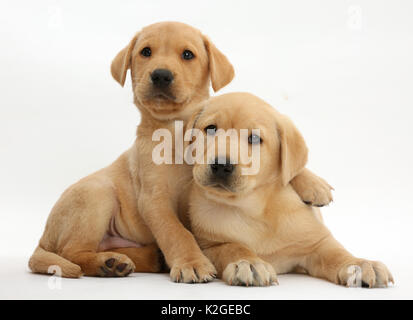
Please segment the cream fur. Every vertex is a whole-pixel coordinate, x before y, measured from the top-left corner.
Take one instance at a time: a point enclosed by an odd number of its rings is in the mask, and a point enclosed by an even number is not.
[[[232,93],[209,99],[194,128],[202,129],[211,124],[223,129],[260,129],[263,141],[260,147],[261,159],[261,168],[256,176],[240,176],[240,168],[246,164],[237,164],[230,178],[225,184],[231,186],[230,190],[210,185],[215,179],[208,164],[196,164],[193,169],[194,173],[194,180],[190,202],[190,219],[193,232],[205,254],[214,264],[220,277],[228,283],[235,285],[267,285],[277,282],[277,274],[292,272],[303,272],[313,276],[323,278],[338,284],[349,285],[354,274],[354,266],[359,266],[362,274],[362,283],[370,287],[387,286],[389,281],[393,282],[392,276],[384,264],[354,257],[337,242],[322,221],[320,210],[304,204],[291,184],[286,183],[285,177],[292,178],[301,172],[307,159],[307,149],[304,140],[299,132],[288,118],[280,114],[263,101],[252,95],[244,93]],[[231,180],[238,181],[235,185]]]

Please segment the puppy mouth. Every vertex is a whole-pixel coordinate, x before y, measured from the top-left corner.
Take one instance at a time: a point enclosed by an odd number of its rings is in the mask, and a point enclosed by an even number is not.
[[[224,191],[230,193],[235,193],[235,192],[232,188],[225,184],[221,182],[215,181],[202,185],[206,188],[208,188],[218,190],[221,192]]]
[[[157,90],[153,91],[147,96],[148,100],[153,100],[174,102],[176,99],[176,98],[171,92],[165,91],[164,91]]]

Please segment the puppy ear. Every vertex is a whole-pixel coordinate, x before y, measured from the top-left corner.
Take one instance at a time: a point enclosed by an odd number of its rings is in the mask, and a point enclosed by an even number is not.
[[[284,186],[288,184],[305,166],[308,158],[308,149],[302,135],[294,125],[290,119],[284,115],[278,114],[277,118],[277,126],[280,142],[280,162],[282,182]]]
[[[234,69],[232,65],[223,53],[218,50],[208,37],[203,36],[204,42],[205,47],[208,54],[209,62],[209,69],[211,80],[211,82],[214,92],[216,92],[231,82],[234,77]]]
[[[198,105],[196,112],[194,112],[186,125],[184,139],[184,158],[187,164],[194,164],[196,160],[203,156],[203,154],[199,154],[197,151],[195,156],[194,154],[194,150],[197,150],[195,144],[198,139],[203,139],[203,135],[199,130],[195,128],[197,122],[203,111],[205,106],[205,101]]]
[[[138,35],[137,33],[127,46],[119,52],[113,60],[111,66],[111,73],[114,79],[123,87],[125,82],[127,71],[131,65],[131,55],[137,39]]]
[[[197,122],[203,111],[206,106],[206,101],[202,101],[195,109],[196,111],[192,113],[192,114],[186,125],[185,132],[187,134],[186,145],[191,144],[194,136],[193,135],[193,131],[195,127]]]

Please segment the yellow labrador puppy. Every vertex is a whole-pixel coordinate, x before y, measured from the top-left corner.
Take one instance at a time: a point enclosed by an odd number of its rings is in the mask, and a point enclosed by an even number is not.
[[[164,128],[174,133],[175,120],[182,120],[185,124],[201,102],[209,97],[209,85],[216,91],[228,84],[234,76],[234,69],[225,56],[200,31],[182,23],[164,22],[148,26],[134,36],[130,42],[113,60],[111,70],[114,79],[123,86],[129,69],[130,70],[135,104],[142,114],[135,143],[111,165],[84,178],[66,190],[53,208],[39,244],[29,262],[32,272],[45,273],[55,272],[56,268],[51,266],[57,265],[63,277],[78,277],[84,274],[90,276],[125,276],[134,271],[145,272],[157,272],[161,270],[159,246],[171,271],[171,279],[180,282],[198,282],[210,280],[215,272],[215,268],[200,250],[191,232],[185,228],[179,217],[183,212],[187,212],[188,194],[186,190],[192,178],[190,166],[179,164],[155,164],[152,159],[152,150],[160,143],[152,138],[157,129]],[[303,195],[303,199],[316,205],[327,204],[331,199],[330,187],[321,179],[306,170],[295,179],[297,191]]]
[[[204,109],[189,122],[189,127],[201,130],[207,129],[212,139],[197,137],[193,144],[202,143],[204,147],[204,163],[195,164],[193,168],[194,180],[190,202],[190,217],[192,230],[205,254],[216,266],[219,276],[229,284],[263,286],[277,282],[277,274],[292,272],[305,272],[312,276],[326,279],[334,283],[352,286],[356,285],[372,287],[385,286],[394,279],[384,264],[354,257],[337,242],[322,221],[319,209],[304,204],[289,183],[290,179],[301,172],[307,161],[307,148],[301,135],[290,120],[256,97],[246,93],[232,93],[213,98],[206,102]],[[242,170],[252,165],[243,163],[235,164],[230,162],[230,147],[220,151],[216,142],[219,129],[248,129],[248,133],[243,139],[239,138],[238,149],[245,148],[250,153],[259,146],[260,166],[256,174],[243,176]],[[207,159],[207,155],[214,155],[216,159]],[[251,129],[259,129],[259,134],[253,133]],[[224,159],[219,164],[218,159]]]

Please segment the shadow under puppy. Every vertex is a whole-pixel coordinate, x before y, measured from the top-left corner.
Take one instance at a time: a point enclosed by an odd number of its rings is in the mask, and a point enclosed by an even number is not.
[[[203,110],[193,118],[187,127],[207,131],[206,138],[203,133],[192,142],[194,146],[202,142],[204,146],[204,163],[196,163],[193,168],[194,181],[190,201],[190,218],[192,230],[205,255],[213,262],[221,278],[229,284],[263,286],[277,283],[277,274],[292,272],[303,272],[315,277],[323,278],[340,285],[374,287],[387,286],[388,282],[393,282],[392,276],[384,264],[354,257],[337,242],[322,221],[320,210],[303,203],[289,182],[306,164],[308,151],[304,139],[289,119],[255,96],[245,93],[231,93],[212,98],[206,102]],[[245,148],[251,154],[258,145],[260,166],[258,172],[251,175],[243,175],[241,170],[251,168],[252,163],[244,164],[239,157],[238,164],[230,164],[230,149],[227,138],[225,151],[219,151],[218,129],[228,130],[233,129],[248,129],[248,135],[243,139],[239,138],[238,149]],[[259,135],[253,133],[251,129],[259,129]],[[207,159],[213,154],[216,159]],[[208,140],[208,135],[214,137]]]

